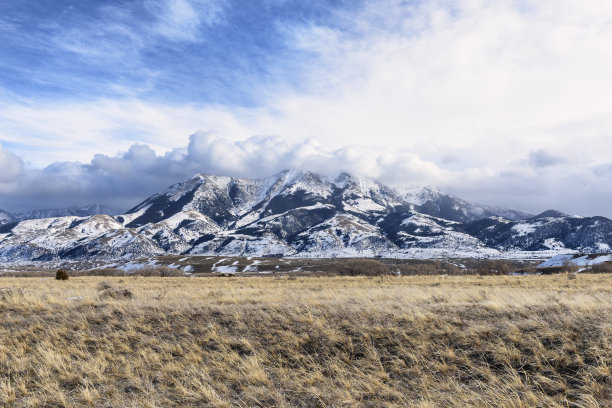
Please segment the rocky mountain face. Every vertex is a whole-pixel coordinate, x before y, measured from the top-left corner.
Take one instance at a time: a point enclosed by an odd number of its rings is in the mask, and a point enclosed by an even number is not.
[[[583,252],[606,251],[612,244],[612,221],[602,217],[581,218],[550,211],[536,216],[515,211],[472,204],[460,199],[428,188],[396,190],[374,181],[346,174],[327,178],[305,171],[285,171],[269,178],[254,180],[200,174],[150,197],[125,214],[84,216],[71,215],[6,223],[0,227],[0,261],[73,259],[109,259],[142,257],[166,254],[204,254],[217,255],[330,257],[335,256],[380,256],[416,257],[463,256],[502,256],[509,252],[578,250]]]

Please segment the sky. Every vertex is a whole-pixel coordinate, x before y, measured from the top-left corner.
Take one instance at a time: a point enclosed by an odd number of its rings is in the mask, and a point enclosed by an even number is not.
[[[384,0],[370,1],[218,0],[25,0],[0,2],[0,208],[11,212],[96,203],[128,210],[148,196],[199,172],[246,177],[264,177],[289,167],[329,174],[346,171],[394,185],[429,185],[473,202],[538,213],[551,207],[571,214],[612,216],[612,3],[608,0],[434,0],[424,1]]]

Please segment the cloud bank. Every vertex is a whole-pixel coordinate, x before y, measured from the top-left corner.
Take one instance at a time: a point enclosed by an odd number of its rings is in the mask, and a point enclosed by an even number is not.
[[[0,208],[13,211],[37,208],[63,207],[94,202],[116,208],[129,209],[148,196],[198,173],[204,173],[252,178],[265,177],[288,168],[311,170],[323,175],[333,175],[344,171],[372,178],[391,185],[427,185],[436,186],[449,193],[484,204],[504,206],[536,213],[551,208],[586,215],[612,215],[607,204],[612,197],[607,187],[612,180],[612,163],[582,166],[569,173],[555,170],[563,164],[543,150],[534,151],[522,160],[497,171],[490,168],[467,168],[459,171],[444,168],[405,149],[390,149],[371,146],[353,145],[331,150],[313,140],[294,142],[278,137],[268,136],[255,136],[239,141],[232,141],[212,132],[198,132],[190,136],[188,145],[159,154],[148,145],[135,143],[126,151],[114,156],[96,154],[88,163],[72,162],[56,162],[42,169],[26,168],[18,157],[4,149],[0,150]],[[525,162],[534,163],[526,167]]]
[[[0,206],[12,209],[70,205],[94,201],[126,209],[147,195],[199,172],[263,176],[291,166],[329,172],[344,170],[377,178],[388,183],[430,184],[473,201],[536,212],[552,207],[571,213],[612,215],[607,205],[612,197],[612,133],[612,2],[605,0],[460,0],[352,2],[273,0],[258,2],[224,2],[213,0],[139,0],[118,8],[115,1],[58,1],[47,7],[43,1],[26,9],[16,1],[0,5],[0,76]],[[216,133],[200,133],[187,137],[198,129],[213,129]]]

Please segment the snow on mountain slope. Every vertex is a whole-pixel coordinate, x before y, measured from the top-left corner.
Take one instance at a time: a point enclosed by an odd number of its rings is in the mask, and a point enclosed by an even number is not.
[[[395,234],[395,241],[402,249],[427,248],[447,249],[462,252],[468,252],[485,247],[484,243],[472,236],[457,230],[459,223],[418,213],[401,214],[399,226],[393,231]]]
[[[165,251],[171,253],[181,253],[190,249],[193,243],[203,236],[210,234],[215,234],[220,231],[219,226],[208,217],[194,210],[188,210],[176,214],[158,223],[147,224],[137,229],[138,233],[150,239],[155,242]]]
[[[416,206],[421,206],[430,201],[434,201],[440,198],[441,193],[437,190],[430,187],[424,186],[397,186],[396,190],[407,202],[412,204]]]
[[[139,245],[147,240],[132,231],[124,230],[122,225],[112,217],[105,215],[97,215],[90,217],[65,217],[27,220],[0,231],[0,258],[6,261],[17,260],[46,260],[62,258],[69,259],[90,256],[97,256],[101,258],[123,255],[154,253],[164,253],[160,250],[155,250],[155,245]]]
[[[200,254],[204,255],[213,254],[232,256],[263,256],[276,255],[289,256],[297,254],[297,250],[273,235],[253,236],[236,234],[228,236],[222,237],[198,245],[188,252],[190,254]]]
[[[604,217],[566,217],[558,217],[532,218],[532,219],[513,222],[497,218],[491,218],[462,225],[458,229],[477,238],[489,246],[505,250],[515,250],[534,251],[570,249],[585,252],[600,252],[612,246],[612,221]]]
[[[347,214],[337,214],[327,220],[308,229],[298,234],[295,241],[300,253],[315,256],[324,256],[328,254],[335,256],[373,256],[391,250],[397,250],[396,246],[386,238],[380,229],[353,215]]]
[[[519,258],[522,251],[540,251],[549,255],[561,251],[601,251],[612,246],[612,221],[602,217],[579,218],[549,211],[535,217],[515,211],[476,205],[429,188],[391,188],[372,180],[344,173],[334,177],[322,177],[312,172],[288,170],[263,179],[248,179],[199,174],[148,198],[127,213],[115,216],[105,215],[55,217],[0,224],[0,261],[76,259],[100,259],[105,260],[166,254],[282,255],[287,256],[391,256],[414,257],[449,256],[501,257],[505,253]]]
[[[298,176],[293,172],[286,171],[273,176],[267,179],[255,180],[199,174],[187,181],[173,185],[165,193],[155,194],[128,212],[128,214],[142,212],[142,214],[129,222],[128,227],[137,227],[149,223],[161,221],[182,211],[192,210],[197,211],[210,218],[221,227],[228,227],[243,215],[249,213],[259,204],[260,206],[270,200],[285,188],[293,183]]]

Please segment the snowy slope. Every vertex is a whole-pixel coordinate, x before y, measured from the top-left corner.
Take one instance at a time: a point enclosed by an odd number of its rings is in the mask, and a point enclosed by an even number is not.
[[[148,198],[125,214],[50,217],[0,224],[0,261],[8,262],[37,260],[130,258],[166,254],[246,255],[251,256],[275,255],[324,257],[333,256],[390,256],[413,257],[462,256],[486,257],[519,256],[526,250],[531,258],[540,251],[544,256],[561,252],[606,252],[612,244],[612,221],[602,217],[570,217],[560,213],[548,211],[535,217],[523,213],[472,204],[429,188],[391,188],[373,180],[344,173],[334,177],[322,177],[312,172],[288,170],[264,179],[248,179],[199,174]]]

